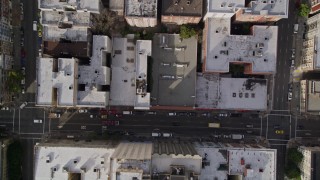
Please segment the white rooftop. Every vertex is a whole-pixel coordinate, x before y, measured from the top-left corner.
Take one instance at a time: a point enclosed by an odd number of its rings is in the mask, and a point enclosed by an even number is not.
[[[258,149],[242,148],[236,149],[238,148],[228,149],[229,161],[229,174],[234,175],[245,175],[244,179],[247,180],[275,180],[276,178],[276,150],[272,149],[262,149],[264,150]],[[241,165],[241,159],[244,162]]]
[[[80,175],[82,180],[103,179],[109,179],[110,163],[110,157],[114,151],[114,148],[109,148],[101,146],[93,147],[68,147],[40,146],[36,145],[34,153],[34,180],[47,180],[51,179],[56,180],[68,179],[69,172],[71,173]],[[67,167],[68,171],[64,171]],[[85,169],[84,171],[80,169]],[[103,164],[101,163],[103,160]]]
[[[147,92],[147,68],[148,64],[147,59],[148,61],[148,56],[151,56],[152,41],[148,40],[140,40],[136,41],[136,92],[135,109],[149,109],[150,105],[150,93]]]
[[[209,163],[201,172],[200,177],[201,180],[208,180],[212,179],[223,180],[228,179],[228,175],[238,175],[245,180],[276,180],[276,158],[277,154],[275,149],[253,148],[238,148],[230,146],[231,147],[207,146],[199,146],[195,148],[199,154]],[[243,164],[241,164],[241,159],[243,159]],[[227,167],[224,171],[222,167]]]
[[[174,154],[168,155],[161,155],[155,154],[153,155],[152,156],[152,165],[153,171],[155,171],[158,173],[166,173],[170,172],[171,167],[170,166],[172,165],[181,166],[179,165],[184,166],[187,171],[191,171],[197,173],[195,174],[200,174],[201,170],[201,167],[202,157],[198,156],[193,156],[189,155],[185,156],[181,155],[172,155]]]
[[[230,35],[231,27],[231,18],[209,18],[208,21],[207,44],[205,64],[205,72],[229,72],[229,63],[244,63],[252,65],[252,73],[275,73],[276,69],[277,45],[277,40],[278,30],[277,26],[256,26],[256,25],[252,27],[252,35]]]
[[[104,87],[110,85],[110,68],[105,65],[105,61],[107,61],[106,53],[111,53],[111,41],[109,37],[105,36],[101,36],[95,35],[93,37],[92,56],[90,59],[90,65],[83,65],[79,66],[79,77],[78,82],[86,87],[84,91],[78,91],[77,100],[78,106],[85,106],[104,107],[108,105],[109,97],[109,92]]]
[[[57,26],[49,26],[45,25],[44,27],[43,25],[43,40],[46,41],[59,41],[60,39],[64,39],[69,40],[75,42],[80,42],[78,41],[86,42],[88,39],[88,28],[86,27],[77,27],[62,29]]]
[[[151,56],[151,41],[147,40],[139,40],[134,43],[134,39],[133,35],[130,35],[126,38],[113,38],[112,76],[111,86],[110,105],[121,106],[133,106],[137,109],[149,109],[150,105],[150,93],[147,92],[147,64],[148,56]]]
[[[98,0],[65,0],[65,2],[64,2],[60,0],[38,0],[39,8],[42,9],[52,9],[57,8],[55,9],[73,8],[78,11],[84,11],[99,12],[100,6],[100,1]]]
[[[152,17],[156,18],[157,16],[157,1],[159,0],[125,0],[125,15],[127,16],[131,16],[148,17]]]
[[[76,94],[75,83],[75,68],[77,68],[77,63],[74,58],[67,59],[69,58],[60,58],[57,60],[58,72],[53,72],[54,58],[40,58],[38,62],[38,75],[37,80],[38,84],[37,93],[37,104],[46,106],[52,104],[53,96],[57,96],[57,104],[60,106],[73,106],[75,102],[74,95]],[[53,88],[57,88],[57,94],[53,94]]]
[[[112,76],[110,96],[110,105],[117,106],[121,105],[126,106],[134,106],[136,95],[135,80],[136,82],[135,63],[135,48],[134,39],[132,38],[126,39],[128,38],[113,38],[113,47],[111,68],[112,70]]]
[[[249,4],[245,4],[246,0],[208,0],[208,12],[221,13],[234,13],[238,11],[240,9],[244,9],[244,14],[259,15],[269,15],[282,16],[285,18],[289,17],[288,16],[288,8],[289,0],[252,0]]]
[[[219,109],[235,109],[242,110],[240,109],[251,110],[265,110],[267,107],[267,80],[263,79],[259,79],[233,78],[219,78],[219,76],[209,75],[203,75],[205,76],[198,75],[197,79],[196,94],[196,101],[198,108]]]
[[[64,11],[56,11],[46,10],[42,10],[41,13],[42,13],[41,20],[42,24],[56,25],[60,22],[68,23],[72,25],[73,26],[89,26],[90,24],[90,12],[84,12]]]

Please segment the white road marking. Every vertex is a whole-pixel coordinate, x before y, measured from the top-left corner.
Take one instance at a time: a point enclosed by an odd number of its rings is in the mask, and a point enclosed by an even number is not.
[[[45,114],[45,110],[44,112],[44,119],[43,128],[43,132],[44,134],[45,126],[45,118],[46,120]]]
[[[20,108],[18,114],[19,120],[19,131],[18,131],[20,135]]]

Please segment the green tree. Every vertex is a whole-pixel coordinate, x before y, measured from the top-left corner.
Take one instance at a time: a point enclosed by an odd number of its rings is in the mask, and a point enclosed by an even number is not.
[[[21,72],[19,71],[15,71],[11,70],[13,71],[9,71],[8,76],[8,78],[6,82],[7,86],[7,87],[10,93],[11,92],[16,93],[21,91],[20,83],[23,78],[23,76]]]
[[[299,168],[294,163],[290,163],[290,161],[285,169],[285,173],[288,178],[293,179],[299,179],[301,175],[301,172]]]
[[[288,151],[288,160],[293,162],[293,163],[297,165],[301,162],[303,158],[303,154],[300,152],[295,148],[290,148]]]
[[[183,24],[180,28],[180,36],[182,39],[186,39],[191,38],[191,37],[196,35],[197,34],[196,30],[188,26],[184,25]]]
[[[299,8],[299,12],[298,15],[302,17],[308,17],[308,16],[310,12],[310,7],[306,4],[301,4]]]

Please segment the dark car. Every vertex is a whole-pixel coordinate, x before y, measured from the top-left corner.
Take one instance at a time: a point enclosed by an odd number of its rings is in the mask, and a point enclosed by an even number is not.
[[[196,117],[197,115],[197,113],[195,112],[190,112],[187,114],[191,117]]]
[[[177,112],[178,116],[188,116],[188,113],[186,112]]]
[[[172,126],[180,126],[180,123],[178,122],[172,122]]]
[[[298,124],[297,129],[300,130],[304,129],[304,126],[303,125],[299,125]]]
[[[274,125],[273,128],[275,129],[279,129],[280,127],[280,125]]]

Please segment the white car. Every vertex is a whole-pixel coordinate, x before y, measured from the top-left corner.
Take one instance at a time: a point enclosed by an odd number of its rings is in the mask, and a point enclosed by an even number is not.
[[[217,116],[222,117],[228,117],[228,114],[226,113],[219,113],[219,115]]]
[[[292,92],[289,92],[288,95],[288,101],[291,101],[292,99]]]
[[[34,123],[42,123],[42,119],[34,119]]]
[[[79,109],[78,112],[81,113],[87,113],[87,109]]]

